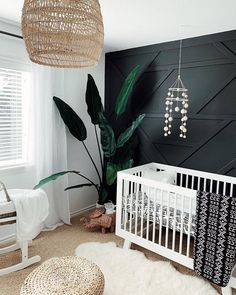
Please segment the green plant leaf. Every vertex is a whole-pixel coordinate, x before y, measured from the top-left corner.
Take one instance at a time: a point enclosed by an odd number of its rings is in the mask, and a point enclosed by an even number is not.
[[[74,173],[79,175],[80,173],[78,171],[74,171],[70,170],[71,171],[64,171],[53,174],[41,180],[33,189],[37,189],[50,182],[55,180],[61,176],[62,176],[69,173]]]
[[[123,132],[120,135],[117,141],[117,148],[119,148],[123,146],[131,137],[137,128],[141,123],[145,116],[145,114],[142,114],[137,117],[135,121],[133,121],[132,125]]]
[[[132,167],[133,163],[133,159],[131,159],[126,162],[122,164],[117,164],[109,162],[107,164],[106,176],[106,180],[108,185],[112,185],[116,179],[117,177],[117,172],[123,170],[127,169]]]
[[[129,74],[127,78],[125,80],[123,84],[120,92],[117,98],[116,102],[115,111],[117,115],[118,116],[124,113],[126,109],[129,97],[133,89],[134,84],[137,77],[139,73],[140,69],[140,65],[137,65]]]
[[[107,164],[106,177],[106,181],[108,185],[112,185],[116,179],[117,175],[117,172],[119,168],[119,165],[109,162]]]
[[[101,186],[99,189],[99,198],[98,202],[101,206],[102,205],[107,201],[108,201],[108,194],[109,196],[107,189],[106,191],[105,187]]]
[[[85,186],[89,186],[89,187],[94,185],[90,183],[83,183],[85,184],[81,184],[68,187],[65,189],[63,190],[66,191],[72,189],[80,188]]]
[[[137,134],[134,133],[129,139],[122,147],[118,148],[117,149],[115,154],[113,158],[113,162],[117,164],[120,164],[125,162],[132,158],[136,149],[138,145],[138,138]]]
[[[103,112],[103,106],[101,100],[98,89],[93,78],[89,73],[88,76],[86,93],[86,97],[87,109],[89,116],[90,114],[91,122],[95,125],[97,125],[99,122],[99,114],[102,110]]]
[[[82,120],[81,119],[71,107],[62,100],[59,98],[54,96],[53,99],[56,104],[56,105],[65,124],[68,128],[71,134],[80,141],[84,141],[87,137],[87,133],[86,128]]]
[[[102,112],[100,113],[99,114],[99,124],[101,140],[101,144],[104,154],[106,157],[110,157],[114,155],[116,150],[116,143],[115,136],[113,130],[109,124],[103,112]]]

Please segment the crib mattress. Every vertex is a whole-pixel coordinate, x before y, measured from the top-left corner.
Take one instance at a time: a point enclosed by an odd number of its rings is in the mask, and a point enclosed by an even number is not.
[[[158,203],[158,198],[155,205],[153,199],[148,197],[146,193],[143,194],[139,192],[136,198],[136,194],[128,194],[127,198],[123,197],[123,209],[126,206],[128,213],[131,213],[134,218],[137,214],[139,217],[143,216],[146,221],[148,217],[150,222],[154,222],[154,219],[156,224],[159,224],[162,216],[162,226],[166,227],[168,218],[168,210],[167,201],[164,196],[162,208],[160,203]],[[177,231],[181,232],[181,227],[183,224],[183,233],[188,235],[189,229],[190,224],[190,235],[194,236],[196,225],[196,210],[194,213],[195,205],[191,211],[191,219],[189,223],[190,216],[189,211],[186,206],[182,207],[184,208],[183,213],[178,205],[175,210],[172,202],[170,202],[169,209],[169,222],[168,227]]]

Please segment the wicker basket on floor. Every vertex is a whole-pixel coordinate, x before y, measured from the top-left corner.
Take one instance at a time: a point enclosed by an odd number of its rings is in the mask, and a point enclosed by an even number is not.
[[[21,289],[20,295],[58,295],[63,295],[67,294],[74,295],[102,295],[104,291],[104,287],[105,283],[104,276],[98,266],[85,258],[73,256],[68,256],[66,257],[55,257],[48,260],[31,272],[25,280]]]
[[[16,223],[16,220],[8,221],[4,222],[4,219],[7,219],[12,217],[16,217],[16,211],[9,210],[11,211],[6,213],[1,213],[1,206],[5,206],[3,205],[7,202],[11,202],[11,200],[6,188],[6,187],[3,182],[0,181],[0,192],[3,191],[6,199],[6,200],[7,201],[2,203],[0,201],[0,225],[12,224]]]

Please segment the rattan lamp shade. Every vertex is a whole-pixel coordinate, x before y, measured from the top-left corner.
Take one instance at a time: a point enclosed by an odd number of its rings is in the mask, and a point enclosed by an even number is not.
[[[30,59],[36,63],[55,67],[72,68],[96,66],[99,60],[103,46],[104,34],[103,22],[100,7],[98,0],[25,0],[22,12],[22,30],[23,36]]]

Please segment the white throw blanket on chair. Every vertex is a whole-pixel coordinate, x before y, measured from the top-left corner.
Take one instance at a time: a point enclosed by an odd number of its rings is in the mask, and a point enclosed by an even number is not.
[[[16,230],[17,234],[17,240],[20,241],[31,240],[35,237],[37,230],[42,222],[47,218],[49,211],[49,205],[47,195],[42,189],[34,190],[12,189],[8,190],[10,198],[14,204],[16,210],[17,216]]]

